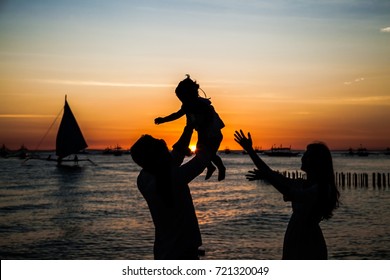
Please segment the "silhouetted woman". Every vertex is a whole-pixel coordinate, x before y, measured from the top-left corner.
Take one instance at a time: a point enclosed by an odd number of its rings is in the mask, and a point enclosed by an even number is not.
[[[323,220],[331,218],[334,210],[339,206],[339,193],[335,184],[334,172],[331,154],[326,145],[322,143],[313,143],[308,145],[307,149],[302,158],[302,164],[301,168],[307,175],[307,179],[290,179],[271,169],[258,155],[254,150],[252,146],[252,139],[250,133],[246,136],[241,130],[235,132],[235,141],[241,145],[248,153],[257,168],[253,171],[249,171],[247,178],[249,180],[265,179],[275,187],[279,192],[283,194],[285,201],[291,201],[293,211],[285,234],[283,248],[283,259],[288,259],[307,260],[314,259],[319,260],[328,258],[327,248],[326,243],[319,224]]]

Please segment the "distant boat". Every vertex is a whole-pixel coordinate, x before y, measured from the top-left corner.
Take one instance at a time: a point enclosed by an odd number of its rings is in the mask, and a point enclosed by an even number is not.
[[[29,152],[27,148],[23,145],[18,149],[18,150],[13,153],[11,153],[11,154],[7,156],[10,157],[17,157],[21,159],[25,159],[27,158],[29,154],[28,152]]]
[[[109,155],[113,153],[112,150],[112,148],[110,147],[108,147],[104,149],[102,153],[104,155]]]
[[[348,149],[348,155],[353,156],[355,155],[363,157],[367,157],[369,154],[368,150],[364,147],[361,145],[356,151],[356,152],[351,148]]]
[[[115,148],[108,147],[103,150],[103,154],[105,155],[109,155],[120,156],[126,152],[122,149],[122,147],[118,145],[117,144]]]
[[[349,155],[353,156],[355,153],[353,149],[351,148],[349,148],[348,151],[348,155]]]
[[[365,157],[369,155],[368,150],[366,148],[362,147],[360,147],[359,149],[358,147],[357,154],[358,156]]]
[[[13,152],[9,149],[3,144],[1,148],[0,149],[0,157],[8,157],[8,155],[9,155]]]
[[[0,150],[0,156],[6,158],[17,158],[24,159],[28,158],[29,154],[29,150],[23,145],[17,150],[16,151],[12,151],[9,149],[3,144],[2,148]]]
[[[124,151],[121,146],[117,145],[114,149],[114,153],[113,151],[114,156],[121,156],[124,152]]]
[[[264,154],[275,157],[293,157],[298,156],[299,152],[293,152],[291,149],[291,147],[285,147],[279,146],[281,147],[276,147],[272,146],[270,150],[266,151],[264,151]]]
[[[50,155],[46,160],[51,161],[56,161],[58,166],[62,166],[63,162],[73,162],[76,166],[79,161],[90,161],[92,164],[92,161],[88,159],[79,159],[77,154],[83,152],[88,146],[83,135],[74,115],[71,110],[69,105],[67,101],[67,96],[65,96],[65,102],[63,110],[63,114],[61,122],[57,133],[56,140],[56,154],[57,158],[53,159]],[[72,155],[74,155],[73,159],[67,158]]]
[[[263,153],[263,151],[261,147],[257,146],[255,146],[254,149],[256,153]]]

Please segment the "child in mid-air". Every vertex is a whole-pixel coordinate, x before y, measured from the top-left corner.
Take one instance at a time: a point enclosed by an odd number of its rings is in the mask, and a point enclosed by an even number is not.
[[[175,91],[176,95],[182,103],[181,108],[176,112],[164,117],[159,117],[155,119],[155,124],[160,124],[176,120],[185,115],[187,116],[187,120],[191,126],[193,126],[198,133],[198,139],[197,148],[200,147],[205,146],[212,150],[213,154],[210,165],[207,167],[206,180],[210,178],[216,169],[213,163],[217,166],[219,172],[218,179],[220,181],[224,179],[226,169],[221,159],[217,154],[218,149],[223,138],[221,130],[225,125],[214,109],[209,99],[200,97],[198,92],[199,86],[195,81],[191,80],[189,75],[186,76],[188,77],[179,83]]]

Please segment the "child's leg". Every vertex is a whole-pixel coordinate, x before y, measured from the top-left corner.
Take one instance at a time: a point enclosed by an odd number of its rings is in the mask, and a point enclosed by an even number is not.
[[[218,181],[224,180],[225,178],[226,169],[223,163],[221,158],[216,154],[212,157],[211,161],[217,166],[219,174],[218,175]]]
[[[214,163],[217,167],[219,171],[218,180],[220,181],[225,179],[226,168],[223,164],[222,159],[217,155],[218,149],[223,137],[221,133],[220,133],[214,137],[206,137],[207,133],[208,132],[201,133],[199,132],[203,132],[198,130],[198,139],[197,146],[202,146],[207,147],[215,154],[212,156],[210,164],[207,167],[207,171],[206,175],[205,180],[209,179],[212,175],[215,172],[216,168],[212,163]]]
[[[216,169],[216,168],[210,161],[210,163],[207,167],[207,171],[206,175],[205,180],[208,180],[212,175]]]

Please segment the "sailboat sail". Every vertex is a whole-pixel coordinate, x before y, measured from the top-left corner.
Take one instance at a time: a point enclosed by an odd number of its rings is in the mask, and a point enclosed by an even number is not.
[[[66,96],[65,97],[65,102],[63,116],[59,128],[57,135],[56,142],[56,155],[61,159],[67,156],[78,152],[88,147],[88,146],[84,138],[76,120],[71,110],[67,101]]]

